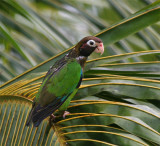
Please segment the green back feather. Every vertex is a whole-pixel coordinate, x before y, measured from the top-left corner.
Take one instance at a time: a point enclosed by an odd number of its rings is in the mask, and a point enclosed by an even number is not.
[[[45,78],[43,82],[35,99],[35,101],[39,103],[43,106],[48,104],[55,100],[53,99],[59,98],[63,98],[63,97],[68,95],[72,92],[73,92],[77,85],[80,79],[81,75],[81,67],[79,63],[78,63],[76,59],[71,58],[66,61],[58,71],[52,72],[48,75]]]

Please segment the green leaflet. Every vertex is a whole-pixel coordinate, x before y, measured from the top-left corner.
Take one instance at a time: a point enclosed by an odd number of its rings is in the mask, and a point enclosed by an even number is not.
[[[47,119],[43,121],[43,122],[38,128],[28,127],[25,126],[26,122],[32,103],[21,99],[21,100],[18,99],[11,96],[4,99],[3,100],[1,95],[0,100],[0,109],[1,113],[0,124],[1,129],[0,136],[0,145],[23,145],[24,143],[27,145],[33,145],[37,144],[39,145],[46,144],[50,144],[54,145],[57,139],[57,137],[54,137],[54,133],[55,133],[52,128],[51,129],[48,125]],[[39,135],[37,134],[42,133]],[[5,100],[8,99],[7,101]]]

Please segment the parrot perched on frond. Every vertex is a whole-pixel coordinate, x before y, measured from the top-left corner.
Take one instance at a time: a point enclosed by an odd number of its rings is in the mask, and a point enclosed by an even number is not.
[[[104,50],[103,44],[101,40],[101,39],[98,38],[93,36],[89,36],[84,38],[67,54],[64,57],[57,61],[55,63],[49,70],[44,78],[42,83],[36,96],[34,99],[31,111],[30,112],[26,125],[28,126],[32,122],[35,127],[39,126],[43,119],[47,118],[49,116],[54,117],[53,113],[58,109],[59,111],[63,112],[63,118],[68,113],[66,110],[71,100],[74,96],[78,90],[79,87],[82,81],[83,75],[84,66],[87,59],[89,55],[93,52],[99,53],[103,54]]]

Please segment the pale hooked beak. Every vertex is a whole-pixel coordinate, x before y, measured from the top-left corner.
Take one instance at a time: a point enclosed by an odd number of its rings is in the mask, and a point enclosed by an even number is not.
[[[98,46],[95,50],[96,53],[101,53],[101,56],[103,54],[104,50],[104,48],[103,43],[98,43],[97,46]]]

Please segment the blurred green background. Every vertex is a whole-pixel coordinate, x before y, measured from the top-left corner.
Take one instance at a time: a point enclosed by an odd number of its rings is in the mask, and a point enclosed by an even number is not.
[[[78,42],[82,38],[89,35],[93,35],[108,27],[113,24],[118,22],[154,2],[156,0],[86,0],[48,0],[27,0],[5,1],[1,0],[0,3],[0,84],[1,84],[45,60],[65,50]],[[156,23],[149,27],[142,30],[134,35],[127,37],[112,45],[106,46],[104,56],[133,52],[137,51],[152,50],[160,49],[160,40],[159,36],[160,28],[160,23]],[[131,58],[129,62],[150,61],[159,59],[159,56],[149,56],[151,57]],[[128,62],[128,60],[124,60],[120,62]],[[95,57],[94,54],[91,58]]]
[[[126,146],[156,146],[160,144],[160,40],[160,0],[60,0],[0,0],[0,83],[1,87],[0,94],[0,145],[32,145],[75,146],[91,145],[98,146],[108,145],[113,146],[117,145]],[[46,72],[55,61],[59,59],[81,39],[89,35],[95,35],[103,40],[105,51],[102,56],[93,53],[89,58],[85,66],[83,82],[68,109],[71,114],[64,119],[59,117],[54,125],[50,125],[47,117],[37,128],[25,126],[28,115],[32,106],[32,102],[40,86]]]

